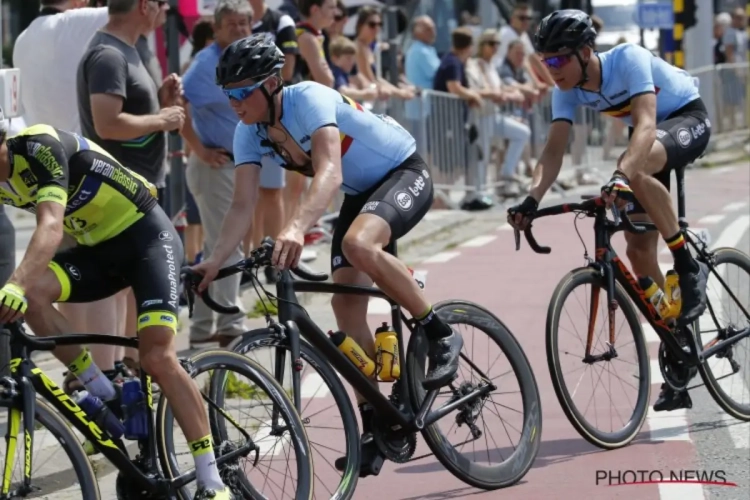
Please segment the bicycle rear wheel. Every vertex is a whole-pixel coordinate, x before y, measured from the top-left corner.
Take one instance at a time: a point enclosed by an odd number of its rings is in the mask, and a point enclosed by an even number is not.
[[[35,405],[36,411],[34,437],[35,448],[40,445],[41,449],[32,450],[31,486],[36,490],[22,498],[88,499],[97,500],[101,498],[96,477],[90,462],[79,442],[79,438],[75,435],[67,422],[61,418],[55,410],[45,402],[37,398]],[[17,474],[13,474],[13,468],[9,472],[16,477],[11,477],[9,492],[12,492],[23,485],[24,451],[24,436],[17,435],[14,453]],[[0,404],[0,411],[7,416],[7,425],[12,429],[15,425],[19,434],[23,416],[19,406],[12,406],[4,402]],[[60,448],[68,456],[73,470],[62,468],[59,461],[53,460]],[[7,446],[0,447],[3,452],[0,456],[0,464],[4,464],[8,450]],[[57,442],[53,446],[45,442],[48,437]]]
[[[750,318],[741,310],[750,311],[750,257],[734,248],[720,248],[715,253],[707,290],[709,304],[709,308],[695,324],[697,341],[700,348],[710,347],[719,341],[727,338],[731,328],[735,331],[750,327]],[[719,406],[726,412],[739,420],[750,421],[750,395],[746,381],[750,367],[750,336],[707,359],[699,367],[699,371],[708,391]],[[718,266],[735,265],[739,272],[717,270]],[[733,300],[726,288],[716,277],[714,273],[719,275],[737,300]],[[716,319],[710,315],[712,309]]]
[[[358,482],[360,457],[359,430],[352,402],[338,375],[328,362],[307,342],[301,341],[300,353],[303,364],[300,374],[300,412],[312,448],[313,460],[316,465],[314,491],[315,497],[336,500],[352,498]],[[262,328],[245,333],[227,347],[234,352],[247,356],[268,369],[282,385],[287,393],[292,394],[291,376],[292,372],[289,338],[267,328]],[[336,470],[333,463],[340,457],[347,457],[347,463],[342,473]],[[226,420],[218,420],[219,433],[223,433],[226,426]],[[223,394],[218,390],[215,396],[218,404]],[[281,367],[281,377],[278,371]]]
[[[424,429],[422,435],[431,450],[444,467],[460,480],[474,487],[490,490],[511,486],[519,481],[528,471],[536,458],[541,440],[542,424],[541,406],[538,389],[532,369],[521,347],[506,326],[490,312],[476,304],[464,301],[445,301],[434,305],[433,309],[443,321],[452,326],[463,325],[479,329],[479,335],[468,335],[462,331],[464,342],[457,380],[438,393],[448,395],[449,401],[433,404],[432,411],[490,382],[502,388],[503,392],[491,392],[459,407],[454,417],[446,416]],[[427,340],[420,328],[412,334],[407,353],[407,365],[411,403],[415,410],[420,407],[428,392],[422,387],[427,365]],[[486,426],[486,419],[497,416],[507,428],[502,431],[502,436],[512,431],[519,434],[517,444],[510,443],[511,452],[506,457],[491,430],[478,431],[478,425]],[[456,424],[470,427],[467,436],[473,438],[454,445],[447,440],[454,432]],[[493,377],[489,370],[498,365],[501,358],[507,360],[509,367],[500,369],[500,374]],[[507,397],[520,391],[520,400],[514,403],[522,406],[522,410],[515,410]],[[506,387],[513,377],[519,382],[519,391],[507,392]],[[447,432],[441,431],[438,424],[453,420],[453,425]],[[475,447],[480,439],[487,445],[487,451],[477,452]],[[479,356],[487,358],[489,368],[478,368]],[[463,446],[472,442],[472,452],[462,452]],[[490,454],[497,454],[502,461],[493,464]],[[507,410],[516,411],[516,423],[512,425],[513,414],[508,415]],[[498,354],[489,354],[492,347],[498,348]]]
[[[225,482],[243,498],[288,498],[291,494],[295,500],[311,500],[313,496],[313,465],[309,442],[300,418],[283,389],[268,372],[252,361],[241,355],[224,350],[208,350],[199,353],[187,360],[192,379],[207,374],[207,379],[199,384],[203,397],[212,401],[236,422],[238,417],[234,407],[257,422],[251,425],[242,425],[259,448],[258,455],[259,459],[269,448],[269,438],[276,438],[287,442],[296,459],[295,464],[287,464],[287,472],[295,476],[290,481],[296,480],[296,484],[278,484],[277,478],[263,481],[251,480],[246,477],[263,469],[254,465],[255,453],[220,466],[220,473]],[[156,412],[157,436],[162,467],[167,478],[173,478],[182,474],[193,465],[190,457],[187,464],[178,464],[178,455],[190,455],[185,442],[176,451],[174,435],[174,419],[166,398],[162,395]],[[226,431],[218,435],[216,422],[226,418],[209,404],[208,414],[217,458],[244,445],[246,441],[234,422],[224,428],[236,431],[233,436]],[[278,412],[283,426],[278,435],[271,434],[264,426],[261,414],[270,413],[271,409]],[[217,386],[232,394],[228,398],[226,394],[218,402],[214,397]],[[183,500],[189,500],[193,497],[182,490],[179,494]],[[231,382],[217,384],[215,380]]]
[[[607,297],[604,283],[598,271],[590,268],[581,268],[570,272],[561,280],[552,296],[547,315],[546,342],[548,366],[557,398],[567,418],[581,436],[595,446],[606,449],[616,449],[627,445],[636,437],[646,419],[650,395],[650,365],[648,353],[636,310],[619,283],[615,283],[615,298],[618,308],[613,314],[622,311],[626,322],[619,328],[615,326],[615,342],[613,346],[617,348],[617,357],[582,363],[588,341],[586,336],[591,335],[591,355],[602,355],[608,351],[609,336],[608,329],[608,304],[612,297]],[[574,399],[579,388],[585,385],[582,381],[583,375],[569,388],[563,378],[564,373],[563,362],[572,360],[568,373],[591,367],[593,374],[591,383],[595,391],[600,387],[603,373],[618,375],[619,368],[626,369],[635,365],[635,373],[619,377],[614,388],[626,389],[628,385],[636,390],[635,403],[630,415],[616,410],[614,416],[600,417],[598,405],[591,403],[595,396],[584,396],[582,401],[585,407],[579,409]],[[569,312],[563,315],[564,304],[577,288],[590,286],[590,293],[580,293],[573,312],[582,310],[587,315],[593,312],[604,321],[599,332],[590,318],[583,322],[583,331],[571,349],[560,352],[560,331],[571,333],[570,328],[559,328],[562,318],[572,319]],[[614,418],[624,421],[622,429],[606,431],[597,428],[600,419],[612,424]],[[623,353],[627,354],[630,349],[624,349],[633,342],[636,359],[634,363],[623,361]],[[594,423],[590,421],[583,415],[594,405]],[[611,403],[624,404],[628,398],[622,397]],[[604,390],[611,397],[612,381]],[[597,372],[595,366],[603,361],[605,367]],[[632,376],[637,379],[637,387],[630,383]],[[560,354],[572,355],[563,360]],[[620,332],[623,325],[628,332]],[[573,353],[573,348],[579,353],[580,357]]]

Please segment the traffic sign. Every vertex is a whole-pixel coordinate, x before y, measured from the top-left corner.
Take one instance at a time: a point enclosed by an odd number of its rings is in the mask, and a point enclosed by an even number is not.
[[[674,18],[672,2],[656,1],[645,2],[641,1],[638,4],[636,19],[637,25],[642,29],[672,29],[674,26]]]

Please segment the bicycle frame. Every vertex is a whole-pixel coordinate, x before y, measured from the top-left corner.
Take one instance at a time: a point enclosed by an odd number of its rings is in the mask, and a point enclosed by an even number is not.
[[[317,326],[297,300],[296,292],[362,295],[384,299],[391,304],[391,323],[398,340],[400,360],[406,360],[402,327],[404,323],[413,335],[417,321],[406,317],[399,305],[378,288],[322,282],[292,280],[289,271],[283,271],[277,284],[278,311],[279,323],[285,327],[289,336],[293,370],[292,383],[295,407],[301,412],[300,385],[300,354],[299,339],[300,335],[316,348],[353,388],[373,405],[377,414],[387,420],[393,429],[411,433],[430,425],[460,406],[491,391],[492,385],[483,386],[431,412],[432,407],[439,390],[430,390],[415,415],[410,410],[408,370],[402,370],[400,379],[395,382],[398,401],[403,405],[403,410],[397,407],[335,346],[324,332]],[[278,349],[275,368],[277,380],[283,380],[283,351]],[[385,249],[396,256],[396,246],[394,242]],[[478,368],[482,377],[487,378]]]
[[[153,493],[167,495],[195,480],[195,470],[170,480],[163,477],[158,468],[155,430],[153,424],[153,398],[151,377],[141,370],[141,384],[146,395],[146,410],[149,424],[149,434],[147,438],[137,441],[142,459],[143,469],[139,468],[129,457],[122,439],[114,439],[94,421],[48,376],[29,357],[34,350],[52,350],[55,346],[98,344],[138,348],[138,339],[94,334],[75,334],[38,339],[26,335],[19,324],[14,323],[6,326],[10,334],[10,377],[4,379],[12,388],[0,395],[0,401],[10,404],[9,424],[6,434],[7,451],[4,468],[1,494],[8,495],[18,435],[21,428],[21,412],[23,412],[23,426],[25,445],[23,491],[31,492],[31,476],[36,394],[40,395],[59,411],[61,416],[68,421],[82,434],[120,471],[129,479],[136,480],[140,488]],[[216,459],[218,466],[246,452],[246,445]]]

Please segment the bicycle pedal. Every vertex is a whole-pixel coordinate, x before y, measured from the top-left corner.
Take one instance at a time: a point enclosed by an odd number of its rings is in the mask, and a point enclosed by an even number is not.
[[[385,459],[382,455],[378,453],[366,464],[362,464],[360,468],[360,478],[371,476],[377,476],[380,472],[384,463]]]

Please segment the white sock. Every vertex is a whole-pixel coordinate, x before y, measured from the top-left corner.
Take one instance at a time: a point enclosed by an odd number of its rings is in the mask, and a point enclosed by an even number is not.
[[[108,401],[114,399],[117,394],[112,383],[94,362],[89,351],[85,348],[75,361],[68,366],[70,370],[78,379],[90,393],[104,401]]]
[[[196,482],[208,489],[211,489],[218,492],[224,490],[225,486],[219,474],[214,453],[212,446],[212,439],[210,435],[196,441],[188,443],[195,462],[196,472]]]

